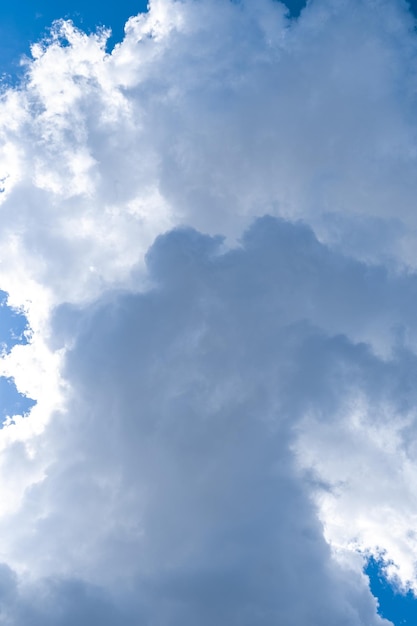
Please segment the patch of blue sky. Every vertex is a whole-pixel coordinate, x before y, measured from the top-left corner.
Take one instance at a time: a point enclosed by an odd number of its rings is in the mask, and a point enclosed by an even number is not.
[[[28,341],[29,329],[27,320],[24,313],[7,305],[7,293],[0,290],[0,345],[2,353],[8,353],[13,346],[19,344],[26,344]]]
[[[27,319],[23,313],[7,305],[7,293],[0,290],[0,344],[2,353],[7,354],[14,346],[19,344],[23,345],[27,343],[29,331]],[[18,392],[13,379],[2,376],[0,378],[0,428],[8,416],[12,416],[16,414],[23,415],[27,414],[31,408],[35,403],[35,401]]]
[[[393,622],[394,626],[415,626],[416,622],[417,608],[417,600],[412,592],[403,593],[387,580],[383,568],[384,564],[382,560],[378,560],[371,557],[369,560],[365,571],[370,580],[370,587],[373,594],[379,601],[379,614],[383,617]]]
[[[13,379],[2,376],[0,379],[0,427],[1,429],[8,417],[12,417],[14,415],[27,415],[30,410],[37,402],[32,399],[27,397],[20,393],[17,389]]]
[[[147,10],[147,0],[121,0],[103,3],[93,0],[87,3],[71,0],[22,0],[18,3],[8,2],[0,3],[0,75],[9,80],[20,75],[20,61],[23,55],[30,56],[30,45],[45,36],[54,20],[63,18],[72,20],[75,25],[87,32],[93,32],[99,27],[111,27],[112,35],[108,43],[109,50],[123,38],[124,26],[129,17]]]

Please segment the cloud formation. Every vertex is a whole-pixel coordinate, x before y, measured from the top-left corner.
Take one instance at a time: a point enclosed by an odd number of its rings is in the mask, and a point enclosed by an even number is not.
[[[184,2],[155,0],[148,13],[131,19],[126,26],[126,39],[109,55],[104,53],[106,33],[88,37],[64,22],[56,25],[48,42],[33,46],[34,61],[28,62],[26,82],[18,88],[5,90],[1,105],[3,202],[2,273],[9,292],[17,292],[16,276],[29,294],[41,284],[56,301],[90,298],[108,284],[125,280],[133,264],[139,261],[158,233],[181,223],[215,234],[220,233],[236,238],[253,218],[268,213],[309,221],[326,240],[350,225],[355,231],[354,251],[366,256],[395,255],[401,262],[412,263],[406,244],[414,231],[415,104],[414,59],[416,46],[412,19],[399,2],[338,2],[320,0],[308,6],[297,21],[287,19],[285,6],[278,2]],[[391,231],[389,241],[361,243],[359,233],[375,224],[369,219],[381,221]]]
[[[129,19],[124,40],[109,54],[105,53],[106,32],[88,36],[64,21],[53,26],[50,39],[34,46],[23,83],[4,90],[0,104],[1,182],[0,282],[14,305],[24,306],[33,332],[30,344],[15,346],[2,360],[0,373],[13,376],[19,389],[37,401],[28,418],[18,416],[0,431],[0,551],[4,564],[0,572],[0,620],[11,626],[79,623],[180,625],[202,624],[383,626],[362,570],[366,551],[393,561],[388,573],[415,590],[415,479],[416,266],[415,261],[416,70],[417,44],[413,18],[400,0],[313,0],[295,21],[279,1],[152,0],[148,13]]]
[[[90,585],[109,587],[123,607],[124,590],[134,585],[136,609],[146,623],[168,624],[203,623],[269,624],[283,622],[290,624],[382,624],[361,570],[361,562],[340,564],[332,558],[307,488],[294,463],[291,447],[296,441],[294,427],[310,406],[318,406],[330,422],[340,399],[335,398],[328,370],[348,370],[337,393],[348,398],[359,367],[366,376],[371,358],[364,347],[351,344],[340,335],[328,336],[306,320],[299,294],[293,290],[301,264],[325,264],[332,273],[332,261],[341,261],[322,248],[306,228],[266,219],[259,221],[246,235],[242,248],[221,255],[221,241],[190,230],[175,231],[158,239],[148,255],[150,277],[157,287],[144,294],[111,292],[92,307],[79,310],[66,306],[56,312],[55,337],[67,344],[76,329],[76,340],[66,359],[64,375],[72,384],[65,413],[54,418],[34,446],[54,452],[44,479],[28,492],[18,513],[3,519],[1,536],[9,538],[2,551],[18,570],[31,563],[30,575],[42,580],[46,576],[66,580],[75,572]],[[299,290],[306,295],[307,289],[300,281]]]

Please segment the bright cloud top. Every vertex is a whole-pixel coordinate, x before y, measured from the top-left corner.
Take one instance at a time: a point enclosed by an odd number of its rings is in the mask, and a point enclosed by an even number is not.
[[[4,90],[0,104],[1,176],[0,288],[7,290],[12,305],[25,307],[32,330],[31,344],[15,346],[2,360],[2,373],[14,377],[19,390],[38,401],[27,418],[17,416],[1,430],[0,615],[5,624],[151,624],[169,626],[194,624],[383,625],[364,575],[362,553],[382,554],[401,583],[416,590],[416,404],[414,379],[417,366],[415,214],[417,142],[416,101],[417,40],[411,15],[400,0],[315,0],[293,21],[282,4],[271,0],[153,0],[148,13],[129,19],[124,40],[109,54],[105,53],[106,32],[88,36],[64,22],[56,24],[49,40],[35,45],[23,84]]]

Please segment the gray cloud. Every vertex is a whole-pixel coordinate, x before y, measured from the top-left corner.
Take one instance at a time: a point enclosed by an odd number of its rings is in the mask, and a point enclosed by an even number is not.
[[[375,396],[375,371],[397,373],[398,365],[385,365],[363,344],[352,344],[344,335],[325,332],[319,325],[327,322],[328,300],[335,302],[335,326],[346,324],[340,294],[328,288],[339,277],[340,290],[349,300],[374,299],[364,286],[369,278],[366,267],[337,255],[319,244],[308,228],[267,218],[255,223],[238,249],[223,254],[221,241],[190,230],[174,231],[158,239],[146,257],[154,287],[146,293],[109,292],[98,302],[82,310],[66,306],[55,314],[55,339],[76,340],[66,359],[65,376],[72,384],[66,412],[55,417],[36,445],[53,455],[44,480],[28,492],[22,510],[2,523],[2,532],[11,538],[9,557],[16,565],[30,561],[32,576],[59,576],[60,581],[78,571],[82,581],[110,590],[111,597],[149,624],[270,624],[280,622],[291,624],[382,624],[359,563],[347,565],[333,560],[310,496],[311,485],[297,469],[292,449],[297,438],[295,430],[308,409],[317,408],[328,423],[355,387]],[[392,289],[384,273],[376,269],[371,285],[377,294]],[[90,614],[89,595],[81,582],[74,588],[82,594],[80,621]],[[73,586],[59,586],[67,607],[72,607]],[[375,309],[364,307],[363,316],[375,317]],[[66,609],[53,623],[67,623]],[[317,310],[317,321],[312,325],[310,310]],[[50,609],[55,614],[53,594]]]

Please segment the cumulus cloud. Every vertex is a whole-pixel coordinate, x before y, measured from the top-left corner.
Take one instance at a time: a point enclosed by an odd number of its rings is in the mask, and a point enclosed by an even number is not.
[[[148,268],[155,288],[143,294],[111,292],[93,306],[80,309],[64,306],[55,313],[55,339],[68,343],[75,330],[75,343],[67,355],[64,375],[72,384],[65,413],[55,417],[34,446],[53,452],[44,480],[28,490],[18,514],[2,518],[2,553],[24,577],[28,562],[31,576],[41,580],[47,575],[65,580],[75,572],[90,585],[109,588],[123,606],[123,590],[134,585],[136,608],[146,623],[167,624],[202,623],[243,624],[284,622],[290,624],[382,624],[361,570],[361,561],[343,565],[333,560],[307,489],[295,465],[290,444],[295,442],[294,427],[309,405],[320,407],[330,421],[337,400],[328,373],[331,368],[348,371],[337,393],[347,398],[360,366],[365,373],[371,357],[363,347],[352,344],[339,335],[330,336],[304,319],[310,303],[289,286],[297,284],[300,265],[324,265],[336,274],[341,260],[322,248],[306,228],[263,219],[247,233],[240,249],[221,254],[221,240],[184,229],[159,238],[148,254]],[[297,286],[305,297],[311,278]],[[313,300],[320,305],[320,286]]]
[[[278,2],[183,2],[155,0],[148,13],[128,20],[124,41],[109,55],[105,53],[106,32],[89,37],[64,22],[56,24],[49,41],[33,46],[34,61],[28,62],[25,84],[4,92],[1,105],[2,163],[2,279],[12,298],[21,283],[20,299],[39,298],[38,282],[55,301],[82,299],[100,292],[104,285],[126,280],[131,266],[139,260],[158,233],[180,223],[234,238],[255,217],[267,213],[307,219],[326,238],[341,230],[339,215],[346,219],[399,221],[397,235],[383,251],[375,240],[359,251],[364,255],[396,254],[402,262],[413,263],[406,244],[414,233],[415,153],[415,38],[412,19],[399,2],[333,2],[321,0],[308,6],[297,21],[287,19],[285,6]],[[324,224],[331,213],[333,229]]]
[[[19,390],[38,401],[27,417],[16,415],[0,433],[0,551],[4,564],[0,572],[1,619],[8,625],[89,623],[177,625],[196,624],[383,625],[362,570],[366,551],[392,559],[390,574],[415,589],[415,446],[416,290],[416,74],[417,40],[411,15],[401,0],[312,0],[297,19],[291,19],[284,4],[270,0],[153,0],[147,13],[128,20],[123,41],[107,54],[105,30],[88,36],[66,22],[55,23],[49,39],[34,45],[23,82],[3,90],[0,103],[1,167],[0,287],[8,292],[10,305],[24,307],[31,327],[31,341],[2,355],[0,374],[13,376]]]

